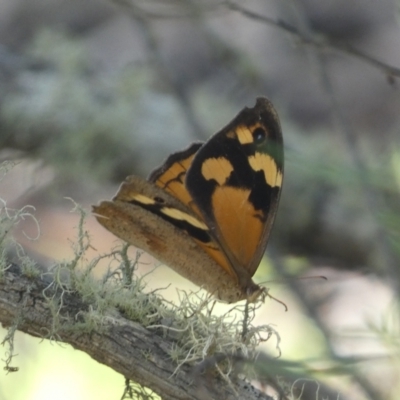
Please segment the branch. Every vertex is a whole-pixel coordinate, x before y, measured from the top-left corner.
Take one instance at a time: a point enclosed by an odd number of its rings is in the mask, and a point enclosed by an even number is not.
[[[183,113],[184,118],[190,127],[194,139],[198,140],[199,137],[206,139],[207,137],[203,124],[196,114],[191,102],[188,90],[182,80],[173,74],[167,65],[160,50],[159,41],[151,24],[151,18],[158,18],[156,14],[149,13],[142,9],[133,2],[122,0],[111,0],[111,3],[117,4],[126,11],[137,24],[141,32],[143,41],[148,55],[148,61],[158,73],[160,80],[169,87]]]
[[[282,20],[264,16],[229,1],[224,2],[228,8],[239,13],[248,18],[254,21],[263,23],[274,27],[288,33],[306,45],[310,45],[318,49],[323,50],[330,49],[347,55],[365,62],[384,72],[389,77],[400,77],[400,68],[395,67],[381,61],[357,49],[349,44],[326,38],[321,38],[321,35],[306,35],[297,28]]]
[[[176,366],[165,351],[172,346],[173,341],[166,335],[161,336],[158,332],[149,331],[137,323],[131,321],[114,310],[108,311],[99,326],[89,330],[80,329],[84,322],[83,314],[90,311],[91,305],[83,300],[82,296],[76,292],[64,291],[58,286],[52,286],[52,277],[44,275],[35,277],[24,274],[21,267],[11,263],[9,268],[3,272],[0,281],[0,321],[3,326],[17,329],[32,336],[49,338],[49,333],[54,331],[54,316],[49,298],[60,298],[62,306],[58,309],[59,324],[56,331],[56,340],[66,343],[88,354],[95,360],[110,367],[128,379],[150,388],[164,399],[242,399],[271,399],[244,382],[235,387],[236,395],[230,386],[219,377],[204,375],[193,375],[193,368],[184,364],[175,375]]]

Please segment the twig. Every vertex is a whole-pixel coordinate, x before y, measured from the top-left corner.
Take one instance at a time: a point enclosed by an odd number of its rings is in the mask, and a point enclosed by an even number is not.
[[[118,4],[126,9],[131,17],[138,25],[142,33],[143,39],[148,52],[150,61],[157,70],[164,83],[167,84],[173,93],[179,105],[182,110],[187,122],[191,128],[191,131],[194,138],[207,137],[205,134],[205,130],[198,118],[191,104],[191,100],[184,86],[179,79],[176,79],[166,65],[159,49],[158,41],[151,26],[151,19],[148,15],[147,12],[138,7],[134,2],[130,2],[123,0],[113,0],[114,3]]]
[[[332,115],[339,131],[343,134],[348,147],[349,151],[352,156],[363,187],[366,199],[371,211],[375,209],[377,202],[376,196],[371,190],[368,184],[368,170],[357,145],[355,133],[345,118],[339,103],[334,93],[330,78],[326,70],[321,53],[316,52],[313,56],[318,72],[321,83],[326,93],[331,104]],[[331,358],[336,361],[342,361],[336,352],[331,341],[331,335],[318,314],[316,302],[310,302],[300,286],[291,279],[288,280],[292,291],[301,301],[308,314],[317,325],[325,337],[327,349]],[[298,3],[292,1],[292,8],[299,26],[299,30],[294,29],[301,38],[307,38],[308,43],[313,44],[313,35],[306,19],[299,7]],[[375,387],[356,370],[354,370],[352,376],[354,380],[369,398],[376,400],[381,398]],[[392,271],[395,267],[395,263],[390,255],[391,251],[386,240],[387,236],[378,222],[377,225],[379,230],[381,245],[388,257],[386,268],[390,271],[393,278],[398,282],[398,271]],[[276,256],[275,261],[279,264],[275,266],[276,271],[285,277],[285,269]]]
[[[381,61],[359,50],[347,43],[340,42],[336,40],[323,37],[323,35],[319,33],[314,33],[314,35],[306,35],[300,30],[286,22],[280,19],[276,19],[261,15],[243,7],[230,1],[225,2],[227,8],[238,12],[244,16],[253,20],[254,21],[263,23],[284,31],[294,37],[303,44],[312,46],[320,50],[334,50],[365,62],[380,70],[390,77],[400,77],[400,68],[395,67]]]

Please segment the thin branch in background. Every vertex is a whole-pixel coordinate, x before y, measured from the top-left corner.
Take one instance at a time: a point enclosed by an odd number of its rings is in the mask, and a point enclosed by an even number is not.
[[[397,294],[400,294],[400,270],[398,267],[398,260],[396,256],[387,231],[384,227],[379,217],[380,213],[383,209],[383,204],[377,192],[370,185],[371,180],[371,175],[363,156],[357,140],[357,136],[350,124],[346,119],[336,95],[334,94],[334,90],[331,79],[326,70],[323,59],[320,58],[321,66],[320,71],[323,84],[331,104],[332,115],[338,128],[338,131],[342,133],[355,166],[356,171],[363,191],[366,204],[370,212],[370,216],[374,219],[377,231],[375,235],[375,240],[383,251],[384,261],[382,265],[387,274],[388,280]]]
[[[394,282],[396,293],[400,293],[400,278],[398,269],[397,269],[394,255],[390,245],[387,233],[376,216],[376,211],[380,209],[378,200],[375,193],[369,186],[369,172],[356,140],[356,135],[345,117],[335,93],[321,53],[317,51],[312,54],[320,79],[319,79],[326,93],[331,104],[332,115],[339,131],[343,134],[359,175],[360,180],[365,195],[366,201],[371,213],[375,218],[378,231],[377,238],[386,257],[386,269],[389,275]],[[332,344],[330,332],[320,318],[317,309],[316,305],[310,302],[300,286],[292,279],[287,279],[293,293],[298,297],[308,314],[317,325],[319,329],[324,335],[330,356],[333,360],[342,361],[342,357],[338,356]],[[313,33],[304,14],[300,8],[300,4],[291,1],[292,8],[299,26],[299,30],[295,29],[299,36],[308,43],[313,43]],[[354,380],[362,391],[371,399],[377,400],[383,398],[370,381],[354,369],[352,375]],[[279,263],[274,267],[278,273],[287,277],[284,266],[275,256],[274,263]]]
[[[332,50],[360,60],[380,70],[389,77],[400,77],[400,68],[392,66],[380,60],[357,49],[351,45],[346,43],[324,37],[321,33],[314,32],[313,36],[306,34],[301,30],[280,19],[276,19],[261,15],[230,1],[226,1],[225,4],[227,8],[238,12],[244,16],[257,22],[263,23],[281,30],[289,34],[295,38],[301,43],[305,45],[309,45],[321,51]]]
[[[344,365],[348,361],[348,357],[343,357],[337,354],[332,342],[332,334],[327,326],[321,319],[318,311],[319,305],[314,299],[310,300],[303,288],[302,285],[287,273],[284,263],[280,257],[272,253],[271,257],[273,262],[274,271],[282,277],[290,288],[290,292],[295,295],[297,299],[301,302],[301,307],[315,324],[323,335],[325,339],[325,348],[331,360],[339,365]],[[382,400],[381,396],[376,390],[372,384],[357,371],[356,367],[351,369],[351,376],[358,386],[361,391],[372,400]]]
[[[375,221],[377,229],[375,238],[383,252],[385,258],[384,267],[396,293],[400,293],[400,270],[397,266],[398,261],[396,257],[387,232],[382,225],[379,215],[379,211],[383,208],[376,192],[370,185],[371,180],[371,175],[363,156],[357,140],[357,135],[349,122],[344,115],[340,102],[334,92],[334,88],[323,59],[323,55],[319,52],[314,52],[314,59],[320,79],[319,80],[325,91],[330,102],[332,115],[338,131],[343,135],[349,151],[354,162],[356,171],[364,193],[367,207],[369,208],[370,214]],[[305,15],[301,12],[299,3],[291,1],[295,15],[301,27],[303,37],[311,37],[313,33],[307,22]]]
[[[194,138],[198,139],[199,137],[206,138],[207,136],[204,128],[197,116],[191,104],[191,99],[183,84],[177,79],[173,75],[168,69],[161,54],[157,40],[151,25],[151,21],[146,12],[136,6],[134,2],[127,2],[123,0],[113,0],[112,2],[117,4],[126,9],[133,20],[136,22],[142,33],[144,41],[149,57],[150,62],[158,72],[164,83],[168,85],[175,97],[182,111],[187,123],[191,128],[191,132]]]
[[[199,15],[208,13],[214,17],[217,12],[221,12],[226,13],[226,9],[220,7],[223,3],[213,0],[200,0],[202,1],[194,0],[132,0],[109,0],[114,3],[126,7],[133,7],[140,12],[143,17],[154,20],[168,20],[198,17]]]

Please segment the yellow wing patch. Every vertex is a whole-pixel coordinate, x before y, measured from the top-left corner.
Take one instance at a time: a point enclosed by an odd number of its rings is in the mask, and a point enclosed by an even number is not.
[[[253,132],[258,128],[265,130],[264,126],[258,123],[250,126],[238,126],[235,130],[236,136],[241,145],[250,144],[254,142]]]
[[[184,212],[174,208],[164,207],[162,207],[160,211],[164,214],[176,220],[180,220],[188,222],[191,225],[197,228],[202,229],[208,231],[208,227],[205,224],[194,217]]]
[[[214,179],[220,186],[224,184],[231,174],[234,169],[232,165],[229,160],[223,157],[216,158],[210,158],[204,161],[201,168],[201,172],[205,180],[209,180]]]
[[[278,169],[276,162],[270,155],[264,153],[256,152],[254,156],[250,156],[248,159],[251,167],[254,171],[263,171],[266,183],[272,187],[282,187],[282,178],[283,178],[282,174]]]
[[[156,185],[168,192],[172,195],[177,198],[183,203],[188,206],[192,203],[192,198],[185,187],[184,182],[187,170],[190,166],[195,155],[195,153],[188,157],[175,162],[167,169],[160,175],[157,178],[154,182]]]

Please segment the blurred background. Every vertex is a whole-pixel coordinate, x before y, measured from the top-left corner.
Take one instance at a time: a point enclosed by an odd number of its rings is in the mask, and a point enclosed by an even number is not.
[[[282,306],[268,300],[258,314],[256,324],[272,323],[281,336],[282,359],[311,363],[319,381],[330,386],[329,398],[354,399],[397,399],[399,375],[400,215],[400,94],[399,90],[400,62],[399,1],[331,0],[249,0],[241,2],[210,0],[69,0],[0,0],[0,161],[11,160],[17,163],[0,182],[0,197],[13,209],[33,204],[40,227],[40,239],[35,222],[29,219],[18,224],[13,234],[30,256],[46,267],[73,256],[70,242],[76,238],[79,215],[73,212],[70,197],[87,209],[101,200],[111,198],[126,175],[135,174],[145,177],[173,151],[185,148],[193,140],[205,140],[231,120],[245,106],[254,106],[257,95],[268,96],[280,114],[285,143],[285,177],[280,207],[265,259],[256,274],[256,282],[267,282],[271,294],[286,303],[289,309],[285,314]],[[75,398],[117,399],[122,395],[124,378],[68,346],[36,340],[19,333],[16,340],[18,374],[0,373],[0,400]],[[194,288],[166,267],[158,267],[149,282],[149,289],[171,284],[164,296],[176,301],[176,288]],[[110,250],[118,241],[89,217],[86,225],[92,237],[92,256]],[[348,373],[335,374],[332,366],[347,365]],[[155,262],[149,258],[141,273],[151,270]],[[296,278],[323,275],[329,280]],[[315,385],[308,398],[316,399]],[[273,343],[266,351],[275,356]]]

